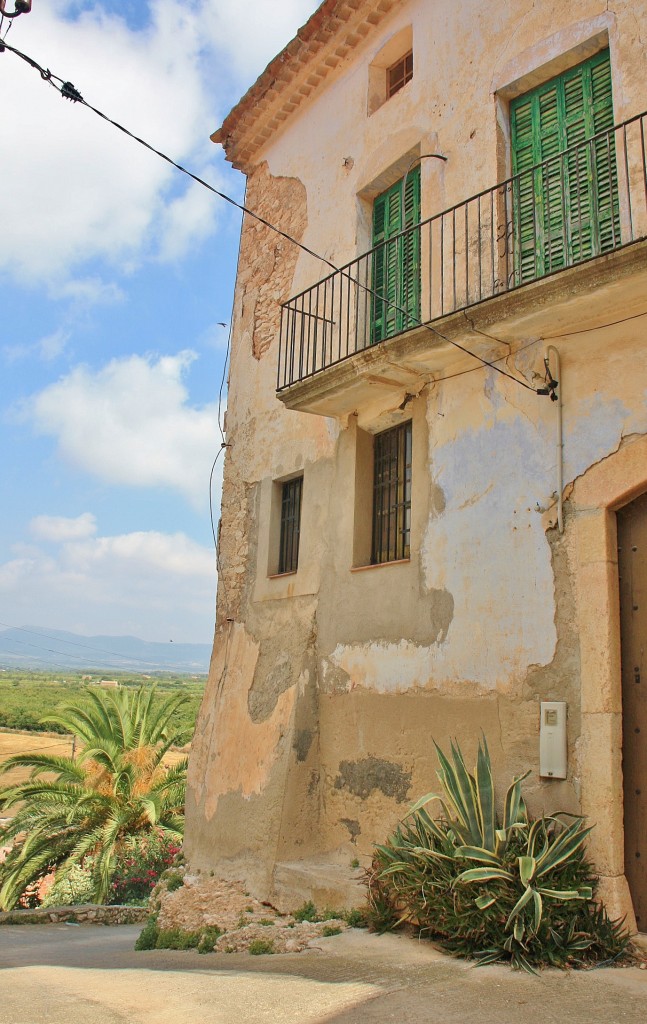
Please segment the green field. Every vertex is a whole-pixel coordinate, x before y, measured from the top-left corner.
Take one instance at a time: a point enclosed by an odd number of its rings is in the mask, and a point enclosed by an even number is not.
[[[0,728],[34,731],[65,732],[62,728],[52,724],[42,725],[43,716],[54,714],[60,705],[71,702],[82,703],[89,688],[101,687],[102,680],[115,680],[123,687],[156,686],[158,695],[162,698],[179,691],[186,693],[188,700],[175,716],[180,734],[179,745],[191,741],[206,681],[206,676],[184,675],[172,673],[159,673],[152,676],[108,671],[104,674],[65,672],[59,673],[10,669],[0,669]]]

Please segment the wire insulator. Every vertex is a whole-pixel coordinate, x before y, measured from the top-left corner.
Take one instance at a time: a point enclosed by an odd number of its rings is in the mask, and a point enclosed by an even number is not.
[[[64,82],[60,89],[61,94],[63,98],[68,99],[73,102],[83,101],[83,98],[79,91],[75,88],[71,82]]]

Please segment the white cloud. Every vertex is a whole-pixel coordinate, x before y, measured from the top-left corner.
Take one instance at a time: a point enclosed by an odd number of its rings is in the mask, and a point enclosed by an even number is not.
[[[229,334],[229,324],[222,322],[214,322],[202,332],[199,338],[199,342],[200,346],[218,352],[226,352],[228,344]]]
[[[192,246],[209,236],[213,230],[216,206],[219,201],[213,194],[194,182],[184,193],[165,206],[160,217],[158,225],[159,243],[159,258],[163,261],[180,259],[187,254]],[[206,179],[209,175],[202,171]]]
[[[0,136],[0,163],[10,170],[12,186],[0,194],[1,235],[0,266],[25,283],[62,280],[82,261],[101,256],[114,262],[139,258],[152,250],[170,186],[181,192],[187,187],[176,171],[79,104],[69,103],[43,82],[37,73],[11,54],[5,54],[0,65],[0,89],[3,99],[3,127]],[[150,24],[138,31],[129,29],[122,18],[95,5],[69,21],[63,0],[51,0],[17,23],[9,41],[74,84],[89,102],[175,157],[188,162],[200,155],[203,164],[217,154],[208,137],[214,101],[205,90],[201,53],[202,43],[197,12],[177,0],[152,0]],[[213,201],[207,219],[212,229],[218,205]],[[203,220],[198,237],[204,237],[206,228]]]
[[[96,532],[96,517],[90,513],[84,513],[76,517],[67,517],[42,515],[32,518],[29,525],[30,532],[35,538],[40,540],[57,542],[82,539],[93,536]]]
[[[50,286],[49,294],[52,299],[71,299],[76,305],[81,306],[111,305],[123,301],[125,297],[123,290],[113,282],[106,282],[95,276],[91,277],[73,279],[62,282],[55,282]]]
[[[106,482],[137,487],[164,487],[178,491],[199,507],[206,503],[209,471],[218,447],[217,403],[198,408],[188,405],[188,391],[182,379],[196,355],[185,350],[176,356],[152,357],[132,356],[113,360],[97,372],[81,365],[27,401],[22,408],[23,416],[32,420],[36,432],[56,437],[60,454],[71,464]]]
[[[94,516],[89,512],[72,519],[42,516],[36,520],[45,527],[43,539],[61,542],[52,555],[36,547],[17,546],[17,556],[0,566],[0,611],[12,622],[32,622],[52,628],[71,629],[82,633],[133,634],[149,640],[210,640],[213,624],[216,574],[214,551],[200,545],[182,533],[168,534],[152,531],[141,531],[113,536],[64,536],[64,527],[56,538],[53,524],[82,524],[96,528]]]
[[[32,344],[24,343],[3,346],[2,354],[6,362],[10,364],[34,356],[45,362],[50,362],[62,355],[70,338],[70,332],[60,327],[55,331],[41,338]]]
[[[243,81],[243,89],[247,88],[277,53],[289,42],[318,6],[317,0],[258,0],[254,3],[242,3],[238,0],[213,0],[204,4],[202,23],[214,47],[224,52],[233,70]]]
[[[41,358],[45,361],[51,361],[59,357],[64,351],[70,336],[68,331],[61,328],[40,339],[37,345],[37,350]]]
[[[0,192],[0,268],[27,285],[47,281],[54,290],[86,260],[101,258],[124,270],[150,257],[174,260],[214,231],[221,205],[219,200],[82,106],[65,100],[43,82],[37,72],[7,52],[0,63],[3,126],[0,135],[0,164],[10,170],[11,187]],[[61,77],[72,82],[87,101],[165,153],[221,186],[216,149],[208,138],[234,102],[316,8],[316,0],[148,0],[149,20],[132,29],[116,8],[96,2],[70,6],[66,0],[41,0],[30,16],[19,19],[9,41]]]

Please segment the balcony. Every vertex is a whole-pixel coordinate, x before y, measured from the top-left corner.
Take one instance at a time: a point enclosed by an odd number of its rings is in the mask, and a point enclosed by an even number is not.
[[[647,112],[619,124],[456,205],[383,242],[282,305],[277,384],[277,395],[288,407],[332,416],[350,412],[378,386],[405,387],[415,377],[431,377],[475,363],[459,346],[493,359],[493,341],[474,331],[474,316],[484,325],[498,324],[498,337],[505,336],[505,323],[524,323],[524,334],[555,334],[555,317],[563,327],[595,312],[596,302],[609,316],[609,299],[596,297],[601,285],[620,274],[633,282],[625,292],[614,290],[619,310],[642,300],[647,292],[642,275],[647,246],[635,244],[647,239],[647,174],[645,136]],[[568,299],[569,312],[561,317],[557,307]],[[634,252],[614,256],[633,245]]]

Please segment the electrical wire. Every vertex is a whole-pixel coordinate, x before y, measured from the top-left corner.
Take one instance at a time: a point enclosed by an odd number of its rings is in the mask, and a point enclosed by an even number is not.
[[[87,659],[82,656],[75,655],[62,651],[46,647],[26,641],[4,636],[0,636],[0,643],[18,644],[58,655],[73,660],[79,661],[87,665]],[[121,654],[116,657],[124,657]]]
[[[61,644],[65,644],[78,647],[130,661],[134,661],[148,667],[156,667],[158,663],[135,657],[122,654],[76,641],[68,640],[33,630],[23,627],[16,626],[0,621],[0,626],[10,629],[27,633],[43,639],[48,639]],[[75,657],[63,651],[53,651],[66,657]],[[24,642],[16,639],[15,642],[20,643]],[[50,650],[47,648],[40,648],[44,650]],[[0,640],[6,638],[0,637]]]
[[[465,346],[415,317],[410,312],[354,277],[347,271],[339,267],[245,205],[238,202],[203,179],[89,103],[71,83],[55,75],[26,54],[4,42],[0,42],[0,52],[6,50],[14,54],[40,73],[42,79],[58,91],[64,98],[82,105],[157,156],[223,200],[259,222],[325,265],[374,298],[387,305],[390,309],[403,315],[416,326],[424,329],[486,366],[524,388],[537,394],[537,389],[504,370],[495,363],[480,356]]]
[[[436,384],[479,371],[484,368],[481,366],[475,366],[450,374],[435,378],[429,381],[429,384]],[[501,362],[507,359],[514,357],[544,340],[543,338],[536,338],[531,341],[519,347],[519,348],[493,360],[493,363]]]
[[[24,752],[30,754],[49,749],[54,746],[55,747],[67,746],[70,742],[72,734],[68,733],[60,733],[60,740],[52,740],[46,743],[30,745],[29,750]],[[40,735],[39,730],[20,729],[7,726],[1,726],[0,731],[3,735],[13,735],[17,733],[23,736],[26,734]],[[8,757],[14,756],[9,753]]]
[[[638,314],[632,315],[613,321],[593,327],[577,330],[570,331],[562,334],[550,335],[546,335],[543,340],[551,340],[565,338],[575,335],[590,333],[598,330],[605,329],[612,326],[616,326],[629,321],[647,316],[647,313],[643,312]]]

